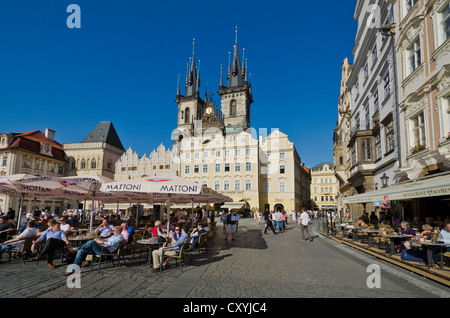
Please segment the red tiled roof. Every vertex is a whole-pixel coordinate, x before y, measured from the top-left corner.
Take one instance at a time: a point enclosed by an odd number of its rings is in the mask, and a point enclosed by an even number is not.
[[[40,142],[45,142],[49,143],[52,147],[51,151],[54,159],[59,160],[65,161],[65,153],[63,150],[63,146],[59,143],[46,137],[45,134],[37,130],[33,131],[21,133],[13,133],[12,135],[14,138],[13,142],[10,144],[8,148],[16,149],[34,153],[45,156],[40,153]]]

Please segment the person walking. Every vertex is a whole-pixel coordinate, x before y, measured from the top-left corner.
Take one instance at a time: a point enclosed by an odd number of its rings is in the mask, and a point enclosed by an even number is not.
[[[308,226],[310,219],[310,218],[307,212],[303,209],[299,219],[300,227],[302,237],[302,241],[303,240],[307,241],[308,239],[312,242],[313,240],[310,235],[309,231]],[[305,230],[306,232],[307,237],[305,240]]]
[[[274,234],[278,234],[275,230],[273,224],[273,211],[270,211],[270,213],[267,209],[264,215],[266,223],[266,228],[265,226],[264,234],[267,234],[267,229],[270,228]]]

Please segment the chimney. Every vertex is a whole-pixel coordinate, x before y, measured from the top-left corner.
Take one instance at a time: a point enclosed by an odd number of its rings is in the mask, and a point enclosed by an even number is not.
[[[46,138],[50,139],[51,140],[55,140],[55,131],[51,129],[47,128],[45,130],[45,134]]]

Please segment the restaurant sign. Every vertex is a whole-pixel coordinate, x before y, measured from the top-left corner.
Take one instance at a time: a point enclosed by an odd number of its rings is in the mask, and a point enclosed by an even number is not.
[[[430,189],[418,191],[408,192],[402,194],[402,198],[413,198],[422,197],[437,196],[450,195],[450,186],[446,187],[443,187],[435,189]]]

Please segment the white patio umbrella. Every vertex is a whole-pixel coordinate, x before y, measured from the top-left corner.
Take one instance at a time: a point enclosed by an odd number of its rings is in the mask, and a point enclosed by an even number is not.
[[[214,202],[213,200],[225,199],[226,198],[213,190],[189,180],[184,179],[180,177],[172,175],[158,175],[156,176],[143,178],[131,179],[102,184],[99,192],[126,192],[145,193],[148,197],[148,203],[167,203],[168,209],[168,222],[167,226],[169,229],[170,215],[170,203],[192,202],[193,199],[196,202]],[[232,199],[228,198],[226,202]]]
[[[90,176],[80,176],[62,177],[46,176],[18,175],[9,181],[14,185],[19,193],[32,194],[36,196],[54,197],[59,197],[70,198],[80,200],[92,199],[92,206],[93,208],[97,190],[98,192],[102,183],[114,181],[112,179],[101,176],[94,175]],[[90,228],[90,232],[92,232],[93,214],[93,210],[91,213]]]

